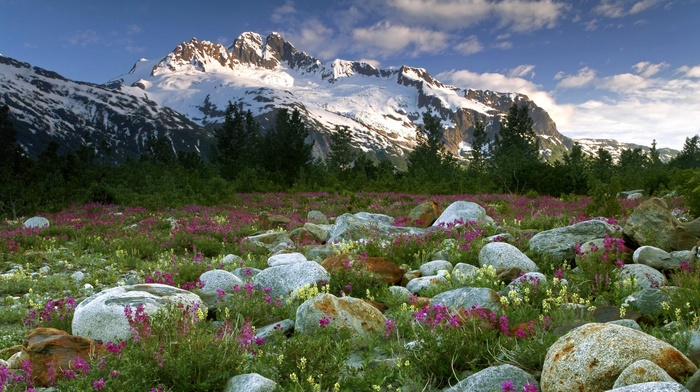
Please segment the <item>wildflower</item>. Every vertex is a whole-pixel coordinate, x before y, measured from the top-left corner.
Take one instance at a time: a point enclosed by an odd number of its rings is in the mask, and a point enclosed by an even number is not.
[[[515,392],[515,389],[512,381],[505,381],[501,384],[502,392]]]
[[[536,385],[529,381],[524,385],[523,390],[523,392],[537,392],[538,389]]]
[[[324,316],[319,321],[319,326],[322,327],[326,326],[330,324],[330,319],[329,321],[328,317]]]
[[[101,378],[98,380],[93,381],[93,388],[96,390],[102,390],[105,386],[105,382],[103,378]]]
[[[386,339],[390,339],[389,338],[394,332],[396,328],[396,321],[390,319],[386,319],[385,324],[385,335]]]
[[[298,382],[298,378],[296,374],[297,373],[291,373],[289,376],[291,381],[295,383]]]

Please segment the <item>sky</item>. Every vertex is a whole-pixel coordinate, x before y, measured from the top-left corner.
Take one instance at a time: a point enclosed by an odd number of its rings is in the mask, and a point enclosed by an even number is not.
[[[681,149],[686,138],[700,133],[700,0],[335,0],[192,1],[120,0],[0,0],[0,54],[56,72],[70,79],[101,83],[128,72],[139,58],[161,59],[180,43],[195,38],[229,45],[243,32],[252,31],[264,36],[277,31],[297,48],[325,62],[336,58],[367,61],[377,67],[397,67],[403,65],[424,68],[441,82],[463,88],[523,93],[550,113],[561,133],[572,138],[608,138],[647,146],[655,139],[659,147]]]

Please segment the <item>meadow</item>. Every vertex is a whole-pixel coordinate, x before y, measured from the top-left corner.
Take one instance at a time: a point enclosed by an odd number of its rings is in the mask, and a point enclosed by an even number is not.
[[[423,195],[388,193],[339,193],[271,193],[237,194],[229,204],[214,207],[193,205],[159,210],[103,204],[76,205],[56,213],[36,213],[50,220],[49,228],[25,229],[21,220],[4,220],[0,225],[0,359],[7,359],[6,350],[23,343],[25,332],[37,327],[52,327],[71,332],[72,311],[80,301],[101,290],[134,283],[162,283],[197,292],[202,286],[197,277],[211,269],[266,268],[269,251],[251,245],[245,238],[262,231],[260,212],[288,217],[286,226],[274,230],[290,232],[304,225],[309,211],[320,211],[331,220],[345,213],[370,212],[392,216],[396,226],[409,226],[408,212],[424,201],[433,200],[443,209],[455,200],[478,202],[495,221],[496,226],[461,225],[434,229],[420,235],[370,236],[364,241],[338,243],[331,247],[336,254],[349,253],[359,257],[384,257],[413,271],[439,253],[453,264],[464,263],[479,266],[478,255],[486,237],[507,232],[513,236],[512,243],[531,258],[547,278],[546,282],[529,282],[501,297],[503,311],[497,314],[475,310],[458,314],[413,296],[406,300],[396,298],[382,279],[365,270],[349,268],[333,272],[327,284],[305,288],[293,299],[270,298],[265,290],[257,290],[248,282],[207,313],[174,308],[169,314],[131,316],[135,338],[124,342],[104,342],[108,352],[52,380],[58,391],[200,391],[223,390],[228,379],[238,374],[255,372],[275,381],[280,391],[438,391],[483,368],[505,363],[517,366],[538,378],[547,350],[568,324],[592,320],[595,307],[616,306],[624,317],[623,299],[638,289],[620,276],[618,262],[631,263],[632,250],[625,247],[620,233],[606,240],[604,248],[561,264],[529,250],[527,241],[537,232],[592,219],[591,199],[581,196],[559,198],[493,194],[475,195]],[[356,297],[381,304],[387,320],[383,333],[357,341],[349,331],[320,327],[314,335],[278,334],[258,340],[254,330],[279,320],[294,319],[296,310],[305,300],[323,293]],[[678,296],[641,328],[685,351],[689,342],[673,332],[697,327],[700,295]],[[476,276],[465,280],[451,275],[424,296],[464,286],[503,290],[506,286],[493,269],[481,268]],[[34,390],[29,368],[14,372],[0,365],[0,392]],[[700,272],[694,260],[669,276],[669,282],[689,288],[693,294],[700,290]],[[642,200],[620,200],[617,215],[601,217],[615,225],[624,225],[625,219]],[[306,254],[323,245],[310,236],[293,237],[295,251]],[[688,210],[680,199],[667,200],[678,211]],[[235,264],[224,263],[226,255],[237,255]],[[504,383],[501,391],[513,391],[512,386]],[[577,308],[560,306],[565,303],[578,304]],[[538,390],[534,385],[524,388],[528,392]],[[665,328],[672,321],[676,329]]]

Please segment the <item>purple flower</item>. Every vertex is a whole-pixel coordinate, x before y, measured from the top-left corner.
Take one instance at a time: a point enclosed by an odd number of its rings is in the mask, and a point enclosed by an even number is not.
[[[502,392],[515,392],[515,389],[512,381],[505,381],[501,384]]]
[[[102,390],[105,386],[105,382],[103,378],[101,378],[98,380],[93,381],[93,388],[97,390]]]
[[[388,339],[394,332],[396,328],[396,321],[390,319],[386,319],[385,324],[385,337]]]
[[[523,390],[523,392],[537,392],[538,390],[537,386],[531,382],[529,381],[524,385]]]
[[[330,319],[329,321],[328,317],[325,316],[319,320],[319,324],[321,328],[322,327],[326,326],[330,324]]]

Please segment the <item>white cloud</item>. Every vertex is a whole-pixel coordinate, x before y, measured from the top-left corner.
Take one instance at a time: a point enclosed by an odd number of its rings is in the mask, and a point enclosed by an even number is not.
[[[470,54],[474,54],[483,51],[483,46],[475,35],[473,35],[469,37],[468,36],[467,40],[460,43],[455,46],[456,51],[465,54],[469,55]]]
[[[359,48],[360,46],[363,52],[378,56],[386,56],[401,52],[407,52],[408,55],[415,56],[425,53],[435,53],[440,51],[446,47],[447,35],[441,32],[418,27],[410,27],[403,25],[394,25],[386,21],[384,21],[367,28],[357,28],[353,30],[352,36]]]
[[[127,35],[132,35],[140,33],[142,31],[142,27],[139,26],[135,24],[129,24],[127,27]]]
[[[618,93],[625,94],[639,91],[648,87],[650,83],[647,79],[641,76],[628,73],[623,73],[603,78],[597,87]]]
[[[508,41],[501,41],[493,44],[493,48],[500,49],[504,50],[511,49],[513,46],[512,42]]]
[[[669,64],[665,62],[660,62],[662,63],[655,64],[648,62],[639,62],[632,67],[635,71],[637,73],[642,77],[647,78],[655,75],[659,72],[669,67]]]
[[[293,1],[287,0],[284,5],[274,8],[270,16],[270,18],[273,22],[278,23],[284,22],[288,20],[290,16],[297,13],[295,6]]]
[[[529,74],[529,78],[535,78],[535,73],[534,71],[535,65],[528,64],[524,64],[516,67],[512,69],[508,72],[508,77],[526,78]]]
[[[677,69],[677,72],[684,74],[684,76],[692,78],[700,78],[700,65],[698,65],[691,67],[687,66],[683,66]]]
[[[630,15],[634,15],[655,7],[663,2],[660,0],[646,0],[634,1],[630,8],[630,0],[603,0],[594,8],[594,12],[609,18],[621,18]]]
[[[503,1],[481,0],[388,0],[388,4],[395,9],[404,17],[414,22],[438,24],[448,28],[462,28],[487,21],[493,18],[497,19],[499,27],[519,32],[529,31],[554,27],[569,7],[566,3],[549,0],[509,0]]]
[[[579,88],[584,87],[594,81],[596,77],[596,71],[588,67],[584,67],[579,70],[576,75],[567,75],[562,72],[557,73],[555,76],[555,80],[559,80],[556,86],[556,88],[568,89],[573,88]]]
[[[340,46],[328,44],[335,31],[317,19],[310,19],[301,24],[302,29],[285,32],[282,34],[288,42],[292,42],[299,50],[307,52],[314,56],[324,59],[329,59],[334,57],[338,52]],[[340,44],[338,39],[335,44]]]
[[[79,45],[84,47],[89,45],[98,43],[100,40],[98,33],[94,30],[80,30],[75,32],[70,36],[64,39],[71,45]]]
[[[380,62],[374,59],[370,59],[364,58],[359,60],[361,62],[369,64],[375,68],[380,68],[381,64]]]
[[[563,92],[555,90],[548,92],[538,85],[517,75],[517,67],[506,75],[498,73],[477,73],[466,70],[453,70],[437,75],[438,79],[459,87],[506,92],[517,92],[525,94],[539,106],[546,110],[555,122],[559,131],[564,135],[575,138],[607,138],[625,142],[650,145],[652,140],[656,139],[660,147],[682,148],[685,138],[700,133],[700,89],[700,65],[693,67],[682,67],[677,70],[680,77],[674,79],[657,77],[649,78],[627,73],[597,78],[593,81],[598,89],[606,89],[618,94],[580,102],[563,100]],[[577,74],[586,74],[580,70]]]

